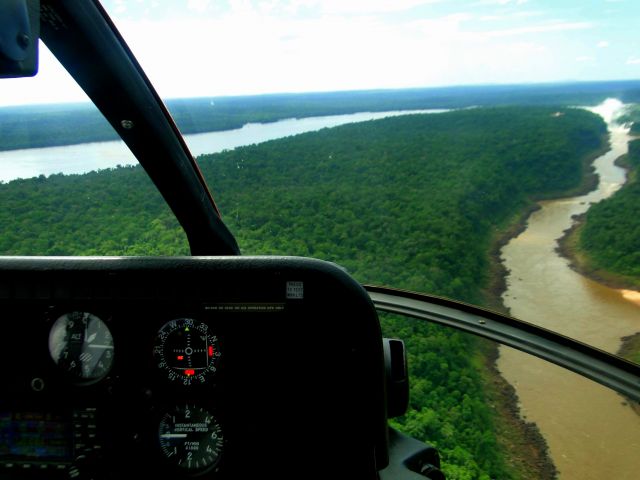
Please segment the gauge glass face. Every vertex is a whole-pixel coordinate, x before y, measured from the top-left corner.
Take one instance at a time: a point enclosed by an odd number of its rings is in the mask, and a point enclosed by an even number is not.
[[[213,415],[203,408],[189,404],[176,407],[161,418],[159,426],[159,441],[162,454],[171,464],[181,469],[194,473],[207,471],[218,465],[221,457],[223,445],[223,435],[219,424]]]
[[[84,381],[89,381],[101,379],[108,374],[112,366],[114,357],[114,347],[112,334],[106,324],[97,316],[87,312],[68,312],[59,317],[51,328],[49,336],[49,351],[53,360],[60,369],[73,378]]]
[[[208,327],[204,322],[188,318],[181,318],[167,322],[158,333],[154,347],[154,355],[158,368],[166,374],[169,380],[186,385],[205,383],[217,370],[217,364],[221,355],[219,345],[218,338],[210,332]]]

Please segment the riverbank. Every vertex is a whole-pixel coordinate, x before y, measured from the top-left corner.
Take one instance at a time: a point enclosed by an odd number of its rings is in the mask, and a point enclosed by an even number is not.
[[[633,277],[619,274],[597,267],[587,254],[579,245],[579,240],[582,233],[586,213],[574,217],[574,223],[564,234],[558,241],[558,245],[557,252],[570,261],[570,267],[582,275],[611,288],[626,290],[640,290],[640,279]],[[631,168],[626,154],[617,158],[613,163],[617,166],[624,169],[627,180],[626,184],[636,181],[631,172]],[[638,137],[631,137],[632,140]]]
[[[609,136],[603,136],[600,148],[585,156],[582,162],[582,166],[584,174],[580,184],[573,188],[565,191],[548,193],[537,195],[529,200],[527,205],[517,214],[499,226],[495,228],[490,243],[488,259],[488,275],[487,286],[482,290],[486,306],[501,313],[510,314],[509,310],[502,301],[502,296],[507,289],[506,280],[509,273],[502,261],[501,252],[503,247],[526,230],[530,215],[541,208],[538,202],[545,200],[567,198],[586,194],[597,188],[598,182],[598,177],[593,166],[595,159],[606,153],[610,149]]]
[[[609,196],[625,181],[624,172],[613,164],[614,160],[627,151],[628,136],[626,130],[609,122],[611,148],[593,162],[600,179],[598,188],[585,194],[559,200],[546,200],[540,203],[541,208],[530,216],[526,230],[508,243],[502,250],[502,259],[510,272],[506,282],[508,287],[502,298],[514,316],[609,352],[617,352],[623,337],[632,335],[638,331],[637,305],[625,300],[618,292],[588,279],[569,268],[567,260],[555,251],[557,240],[574,222],[575,216],[584,213],[590,206]],[[513,349],[499,348],[498,370],[515,389],[525,421],[536,423],[548,446],[548,452],[563,479],[594,478],[634,478],[637,445],[640,440],[639,417],[620,395],[578,375]],[[619,110],[620,106],[610,102],[611,111]]]
[[[571,268],[578,273],[596,282],[616,290],[624,290],[635,294],[640,291],[640,278],[620,274],[598,267],[584,249],[580,247],[580,239],[584,229],[586,213],[575,217],[572,227],[564,231],[564,235],[558,240],[558,246],[556,250],[558,254],[567,259]],[[617,354],[633,362],[640,363],[640,332],[623,337],[621,346]],[[626,170],[627,183],[637,181],[631,173],[631,168],[627,159],[627,155],[623,155],[615,160],[614,164]],[[640,413],[640,407],[635,403],[635,411]]]
[[[537,425],[522,418],[517,395],[513,386],[506,381],[497,369],[497,361],[499,354],[498,346],[495,342],[483,341],[481,345],[481,367],[485,388],[485,393],[492,409],[495,413],[494,418],[496,437],[502,451],[506,466],[514,479],[553,480],[557,478],[557,470],[548,452],[548,446]]]
[[[531,214],[541,208],[538,204],[532,202],[519,213],[506,222],[502,228],[495,228],[488,257],[489,270],[487,285],[483,292],[485,303],[488,307],[501,313],[509,315],[509,310],[503,303],[501,298],[507,287],[506,280],[509,272],[502,262],[500,256],[502,248],[509,243],[511,239],[516,237],[526,230],[528,220]]]
[[[633,277],[618,274],[596,267],[589,258],[587,254],[579,247],[579,240],[582,229],[584,225],[584,220],[585,214],[574,217],[575,222],[558,241],[557,252],[569,261],[569,266],[575,271],[582,275],[608,287],[615,289],[626,290],[640,290],[640,280]]]
[[[482,372],[487,398],[495,412],[494,418],[497,438],[504,455],[507,466],[513,473],[515,478],[549,480],[557,479],[557,470],[548,451],[548,446],[537,425],[524,419],[521,412],[519,398],[514,388],[502,375],[496,366],[500,354],[498,343],[485,340],[482,347]],[[486,307],[509,316],[510,312],[500,298],[507,288],[506,280],[509,272],[501,261],[500,254],[501,250],[511,239],[516,237],[526,230],[530,215],[541,207],[532,201],[519,213],[504,223],[503,227],[494,230],[489,253],[489,270],[487,286],[483,291]]]
[[[584,225],[584,215],[576,216],[574,225],[565,232],[564,236],[559,239],[557,250],[558,254],[567,259],[571,268],[578,273],[596,282],[613,289],[640,291],[640,281],[635,278],[617,274],[594,266],[584,251],[580,249],[578,244],[581,232]],[[640,363],[640,332],[633,335],[623,337],[617,354],[636,363]],[[640,406],[636,405],[634,409],[640,414]]]
[[[548,450],[548,446],[537,425],[523,418],[517,393],[514,388],[502,375],[496,366],[500,354],[498,343],[485,341],[482,348],[483,357],[481,370],[486,388],[485,392],[495,413],[496,436],[503,451],[507,467],[513,471],[515,478],[549,480],[557,479],[557,470]],[[487,286],[483,291],[486,307],[507,315],[512,314],[502,301],[502,296],[507,288],[506,280],[509,272],[501,260],[501,250],[511,240],[526,230],[530,215],[541,208],[538,203],[531,201],[525,208],[494,231],[489,254],[489,270]]]
[[[546,479],[556,479],[558,472],[549,452],[547,443],[536,424],[523,418],[517,393],[514,388],[502,375],[497,366],[499,355],[499,345],[493,342],[485,342],[483,349],[484,358],[483,369],[487,395],[496,413],[496,432],[508,466],[523,478],[527,478]],[[603,136],[600,148],[585,157],[582,163],[584,175],[579,185],[567,191],[542,194],[530,199],[520,212],[495,229],[491,239],[488,259],[489,269],[487,286],[483,291],[486,306],[501,313],[510,314],[509,310],[501,300],[507,288],[506,280],[509,272],[503,263],[501,257],[502,248],[527,229],[529,219],[532,213],[541,208],[538,202],[553,198],[566,198],[585,194],[597,188],[598,180],[593,164],[594,160],[610,150],[609,136]]]

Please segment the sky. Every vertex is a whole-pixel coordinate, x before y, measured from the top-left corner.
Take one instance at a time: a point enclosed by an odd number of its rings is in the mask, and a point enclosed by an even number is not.
[[[224,96],[284,92],[324,91],[485,84],[502,84],[627,79],[640,79],[640,0],[106,0],[102,2],[162,97]],[[40,72],[35,79],[3,80],[0,86],[0,105],[52,102],[82,101],[87,99],[46,48],[41,48]]]

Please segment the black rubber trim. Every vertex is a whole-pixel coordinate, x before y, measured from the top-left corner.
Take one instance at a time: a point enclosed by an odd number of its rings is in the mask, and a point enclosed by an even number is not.
[[[205,182],[176,125],[132,53],[100,4],[96,1],[58,0],[41,0],[41,37],[47,46],[91,99],[131,150],[159,190],[185,230],[193,255],[238,255],[240,250],[233,236],[222,221]]]
[[[429,295],[377,286],[365,286],[375,306],[379,310],[412,317],[451,327],[489,339],[533,355],[568,369],[612,389],[633,400],[640,401],[640,366],[565,336],[520,320],[467,304]]]

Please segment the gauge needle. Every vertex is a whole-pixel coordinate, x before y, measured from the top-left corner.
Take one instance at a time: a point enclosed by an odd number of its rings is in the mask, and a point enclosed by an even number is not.
[[[113,345],[92,344],[91,344],[89,344],[88,347],[91,348],[112,349],[113,347]]]
[[[182,434],[176,434],[168,433],[166,434],[161,434],[160,437],[163,438],[186,438],[188,435],[186,433]]]

